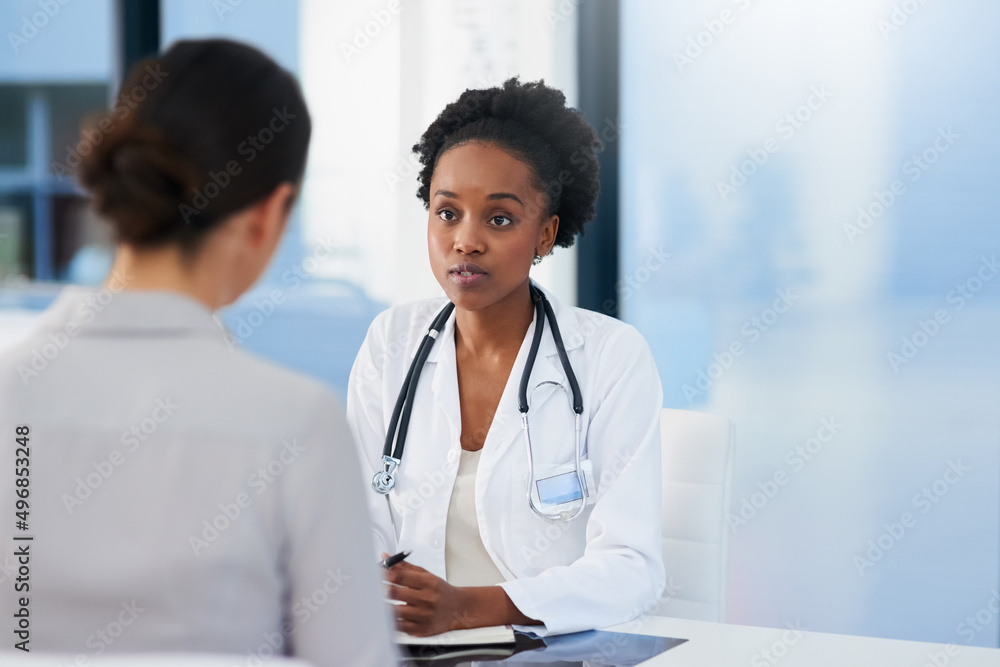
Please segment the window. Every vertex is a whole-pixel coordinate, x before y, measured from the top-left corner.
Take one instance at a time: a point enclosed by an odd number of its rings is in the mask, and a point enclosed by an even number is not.
[[[655,351],[668,406],[721,413],[736,421],[738,453],[731,511],[730,621],[779,627],[795,619],[811,630],[996,646],[996,620],[971,638],[956,636],[955,623],[983,608],[997,584],[1000,357],[995,340],[1000,318],[997,207],[1000,89],[995,32],[1000,9],[987,0],[953,4],[843,2],[826,5],[791,0],[666,3],[651,1],[622,2],[622,297],[624,317],[641,330]],[[916,523],[904,527],[904,512]]]

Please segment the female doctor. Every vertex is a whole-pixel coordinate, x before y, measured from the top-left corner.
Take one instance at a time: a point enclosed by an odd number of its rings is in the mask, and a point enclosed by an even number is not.
[[[427,234],[431,268],[446,297],[392,307],[374,320],[352,370],[347,407],[370,489],[368,496],[378,550],[386,554],[406,550],[413,554],[386,573],[400,631],[428,636],[454,629],[504,624],[527,625],[538,634],[579,631],[628,621],[659,599],[664,585],[660,523],[660,380],[647,343],[635,329],[609,317],[561,304],[530,280],[529,269],[556,246],[568,247],[594,213],[598,189],[595,132],[552,87],[510,79],[502,87],[467,91],[441,113],[414,148],[423,165],[417,194],[429,211]]]

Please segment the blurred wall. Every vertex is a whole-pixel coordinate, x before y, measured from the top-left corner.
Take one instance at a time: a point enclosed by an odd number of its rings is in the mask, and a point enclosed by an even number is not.
[[[419,3],[373,0],[344,3],[302,0],[302,77],[316,122],[304,207],[306,237],[314,242],[325,239],[337,246],[339,262],[327,264],[325,273],[358,282],[373,298],[394,303],[441,294],[427,261],[426,230],[427,213],[416,196],[418,168],[410,149],[441,110],[466,89],[496,85],[517,74],[524,80],[542,79],[564,91],[572,105],[575,95],[575,18],[554,0],[496,0],[488,3],[468,0],[423,0]],[[531,272],[533,276],[569,303],[575,302],[575,263],[572,249],[560,249]]]
[[[623,1],[622,305],[625,317],[642,331],[654,349],[668,406],[711,411],[735,420],[738,456],[731,511],[730,621],[779,627],[792,622],[813,630],[997,646],[999,618],[987,608],[997,591],[1000,557],[1000,362],[995,333],[1000,325],[997,206],[1000,83],[998,34],[1000,7],[986,0],[961,0],[949,3],[849,0],[837,3],[737,0],[672,3]]]

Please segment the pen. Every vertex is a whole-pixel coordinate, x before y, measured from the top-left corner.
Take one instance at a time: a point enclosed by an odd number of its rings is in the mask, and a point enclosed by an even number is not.
[[[413,551],[404,551],[389,557],[382,561],[382,566],[387,569],[388,569],[401,562],[410,555]]]

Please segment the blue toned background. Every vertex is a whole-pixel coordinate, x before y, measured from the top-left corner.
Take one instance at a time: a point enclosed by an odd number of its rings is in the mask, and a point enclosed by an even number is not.
[[[651,1],[623,2],[622,286],[624,318],[644,332],[657,358],[668,406],[726,414],[737,423],[737,462],[731,521],[730,622],[779,626],[796,621],[808,629],[989,646],[997,646],[998,544],[1000,501],[1000,265],[996,264],[1000,247],[1000,126],[1000,6],[986,0],[940,3],[741,1],[666,3]],[[671,255],[661,267],[651,260],[654,251]]]
[[[723,414],[736,423],[737,455],[731,514],[729,622],[989,646],[998,646],[1000,587],[1000,279],[993,260],[1000,252],[1000,69],[1000,5],[990,0],[842,0],[833,4],[795,0],[621,0],[620,118],[592,119],[620,148],[620,265],[617,300],[623,317],[644,333],[657,358],[667,406]],[[343,393],[351,363],[371,319],[388,304],[433,295],[438,291],[424,254],[426,213],[416,199],[411,147],[437,112],[466,88],[493,85],[512,75],[548,81],[577,103],[577,2],[560,0],[420,0],[386,15],[386,0],[244,0],[236,5],[198,0],[161,0],[161,40],[217,35],[245,40],[268,52],[300,77],[313,116],[314,134],[301,202],[276,259],[256,289],[221,314],[243,346],[322,379]],[[111,100],[117,85],[113,1],[76,0],[61,7],[25,44],[3,43],[0,55],[0,349],[24,334],[65,282],[100,283],[114,250],[105,227],[87,210],[84,192],[51,170],[77,142],[80,118]],[[569,303],[576,293],[576,254],[561,250],[533,270],[536,279]],[[0,5],[0,26],[5,37],[38,11],[37,0],[14,0]]]

